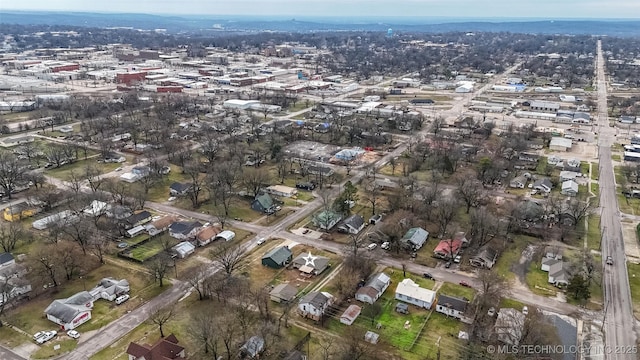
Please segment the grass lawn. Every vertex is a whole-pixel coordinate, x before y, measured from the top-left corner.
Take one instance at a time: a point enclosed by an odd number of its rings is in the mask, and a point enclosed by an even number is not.
[[[592,164],[591,171],[592,169],[591,175],[591,179],[594,180],[598,180],[599,178],[599,163],[597,162],[593,162]]]
[[[169,174],[161,178],[161,180],[149,189],[148,198],[149,201],[158,202],[163,202],[167,200],[169,196],[169,187],[172,183],[177,182],[190,182],[188,176],[181,173],[181,168],[175,165],[170,165],[171,170]]]
[[[458,349],[465,344],[464,340],[457,339],[459,332],[464,329],[464,324],[457,320],[436,312],[433,312],[422,332],[419,339],[414,346],[411,353],[403,358],[414,359],[436,358],[438,350],[437,342],[440,338],[440,359],[460,359],[462,354],[459,354]]]
[[[298,191],[296,198],[303,201],[311,201],[315,199],[315,198],[311,192],[307,191]]]
[[[292,103],[287,109],[290,113],[296,112],[313,106],[315,104],[312,102],[308,102],[308,104],[307,105],[306,101],[297,101],[294,106]]]
[[[620,193],[616,194],[619,208],[622,213],[625,213],[635,215],[636,211],[634,211],[634,209],[638,209],[638,206],[640,203],[639,199],[627,198],[625,196]]]
[[[231,201],[229,209],[229,218],[234,219],[239,219],[245,222],[251,222],[256,220],[265,215],[252,209],[250,200],[247,198],[234,197]],[[208,201],[200,206],[198,210],[204,213],[208,213],[215,214],[215,209],[213,203]],[[192,209],[190,200],[177,202],[176,206],[188,209]]]
[[[588,219],[587,240],[587,245],[588,249],[592,250],[596,250],[600,249],[601,236],[600,225],[599,227],[600,221],[600,216],[596,215],[590,215]]]
[[[134,248],[129,248],[129,256],[139,261],[143,262],[159,253],[164,250],[164,245],[167,241],[172,246],[177,244],[179,241],[171,237],[170,237],[168,233],[163,234],[155,237],[146,243],[141,245]]]
[[[40,346],[39,350],[32,354],[31,359],[46,359],[61,355],[70,351],[74,349],[77,345],[77,340],[71,339],[65,335],[59,338],[61,339],[48,342]],[[54,350],[54,345],[60,345],[60,348],[58,350]]]
[[[611,158],[612,158],[613,161],[617,161],[617,162],[621,161],[621,156],[618,154],[612,154]]]
[[[580,166],[580,170],[582,174],[588,174],[589,172],[589,163],[585,161],[581,161]]]
[[[466,287],[456,284],[448,283],[444,283],[439,289],[438,293],[454,297],[461,298],[467,298],[470,302],[474,297],[476,292],[474,289]]]
[[[278,211],[275,215],[269,216],[265,216],[257,222],[258,225],[267,226],[271,226],[279,222],[286,217],[291,214],[294,213],[294,209],[284,209],[280,211]]]
[[[528,244],[537,242],[534,238],[522,235],[518,235],[513,238],[513,242],[507,244],[507,247],[499,257],[494,267],[496,272],[510,280],[516,276],[512,270],[512,264],[518,264],[523,251]]]
[[[640,318],[640,264],[635,264],[628,261],[627,265],[631,295],[633,303],[634,314],[636,318]]]
[[[556,296],[556,290],[553,286],[548,283],[548,273],[541,270],[538,265],[538,261],[532,261],[529,265],[526,275],[526,282],[529,288],[533,293],[544,296]]]
[[[507,298],[502,298],[499,305],[499,308],[513,308],[517,310],[521,311],[524,305],[524,304],[516,300],[511,299]]]
[[[597,183],[591,183],[591,191],[597,198],[599,195],[599,184]]]
[[[85,171],[86,166],[91,165],[98,169],[101,175],[102,174],[112,171],[121,166],[123,164],[113,163],[101,163],[97,162],[95,158],[84,160],[79,160],[72,163],[64,165],[58,168],[51,168],[46,170],[44,174],[66,181],[70,180],[72,171],[78,176],[82,178]]]

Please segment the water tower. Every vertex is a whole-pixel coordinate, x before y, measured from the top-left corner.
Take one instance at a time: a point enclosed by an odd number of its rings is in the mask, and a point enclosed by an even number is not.
[[[393,29],[389,28],[387,31],[387,37],[392,37],[393,35]]]

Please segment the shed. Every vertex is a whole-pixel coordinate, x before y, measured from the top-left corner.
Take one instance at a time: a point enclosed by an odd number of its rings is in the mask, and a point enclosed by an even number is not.
[[[360,314],[362,309],[360,306],[353,304],[348,307],[340,317],[340,322],[346,325],[352,325],[353,323],[357,318]]]
[[[234,239],[235,238],[235,234],[233,231],[227,230],[225,230],[221,232],[215,237],[216,239],[220,238],[225,240],[226,241],[230,241]]]
[[[371,331],[367,331],[365,334],[365,341],[366,341],[372,344],[377,344],[379,340],[379,334],[376,333]]]
[[[172,250],[176,253],[179,258],[184,258],[188,256],[194,252],[195,250],[195,246],[189,242],[185,241],[181,242],[173,247]]]

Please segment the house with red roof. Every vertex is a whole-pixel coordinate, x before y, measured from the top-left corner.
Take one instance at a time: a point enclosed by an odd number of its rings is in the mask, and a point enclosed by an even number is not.
[[[178,339],[172,334],[164,338],[159,339],[155,344],[151,345],[144,344],[142,345],[131,342],[126,351],[129,360],[165,360],[186,359],[186,355],[185,348],[179,345],[178,344]]]

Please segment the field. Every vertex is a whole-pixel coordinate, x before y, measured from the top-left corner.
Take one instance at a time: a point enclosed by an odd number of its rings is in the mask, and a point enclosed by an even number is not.
[[[632,297],[634,314],[636,318],[640,318],[640,264],[628,262],[627,265],[629,280],[631,296]]]
[[[82,178],[86,167],[90,165],[97,169],[102,174],[110,172],[123,165],[122,164],[114,163],[98,163],[95,158],[90,158],[85,160],[79,160],[72,163],[64,165],[58,168],[51,168],[46,170],[44,174],[66,181],[70,181],[72,172],[78,177]]]
[[[176,245],[179,241],[171,237],[170,237],[168,233],[164,233],[164,234],[154,237],[146,243],[128,249],[122,254],[132,258],[141,262],[145,261],[156,255],[165,249],[165,244],[169,247]]]
[[[512,265],[517,265],[524,249],[526,248],[528,244],[535,243],[536,239],[526,236],[519,235],[514,237],[513,242],[507,244],[507,247],[499,257],[494,267],[495,271],[499,274],[503,276],[508,280],[514,279],[515,275],[512,269]]]
[[[600,249],[601,236],[600,225],[600,217],[597,215],[590,215],[588,219],[587,240],[587,245],[588,249],[592,250],[596,250]]]

